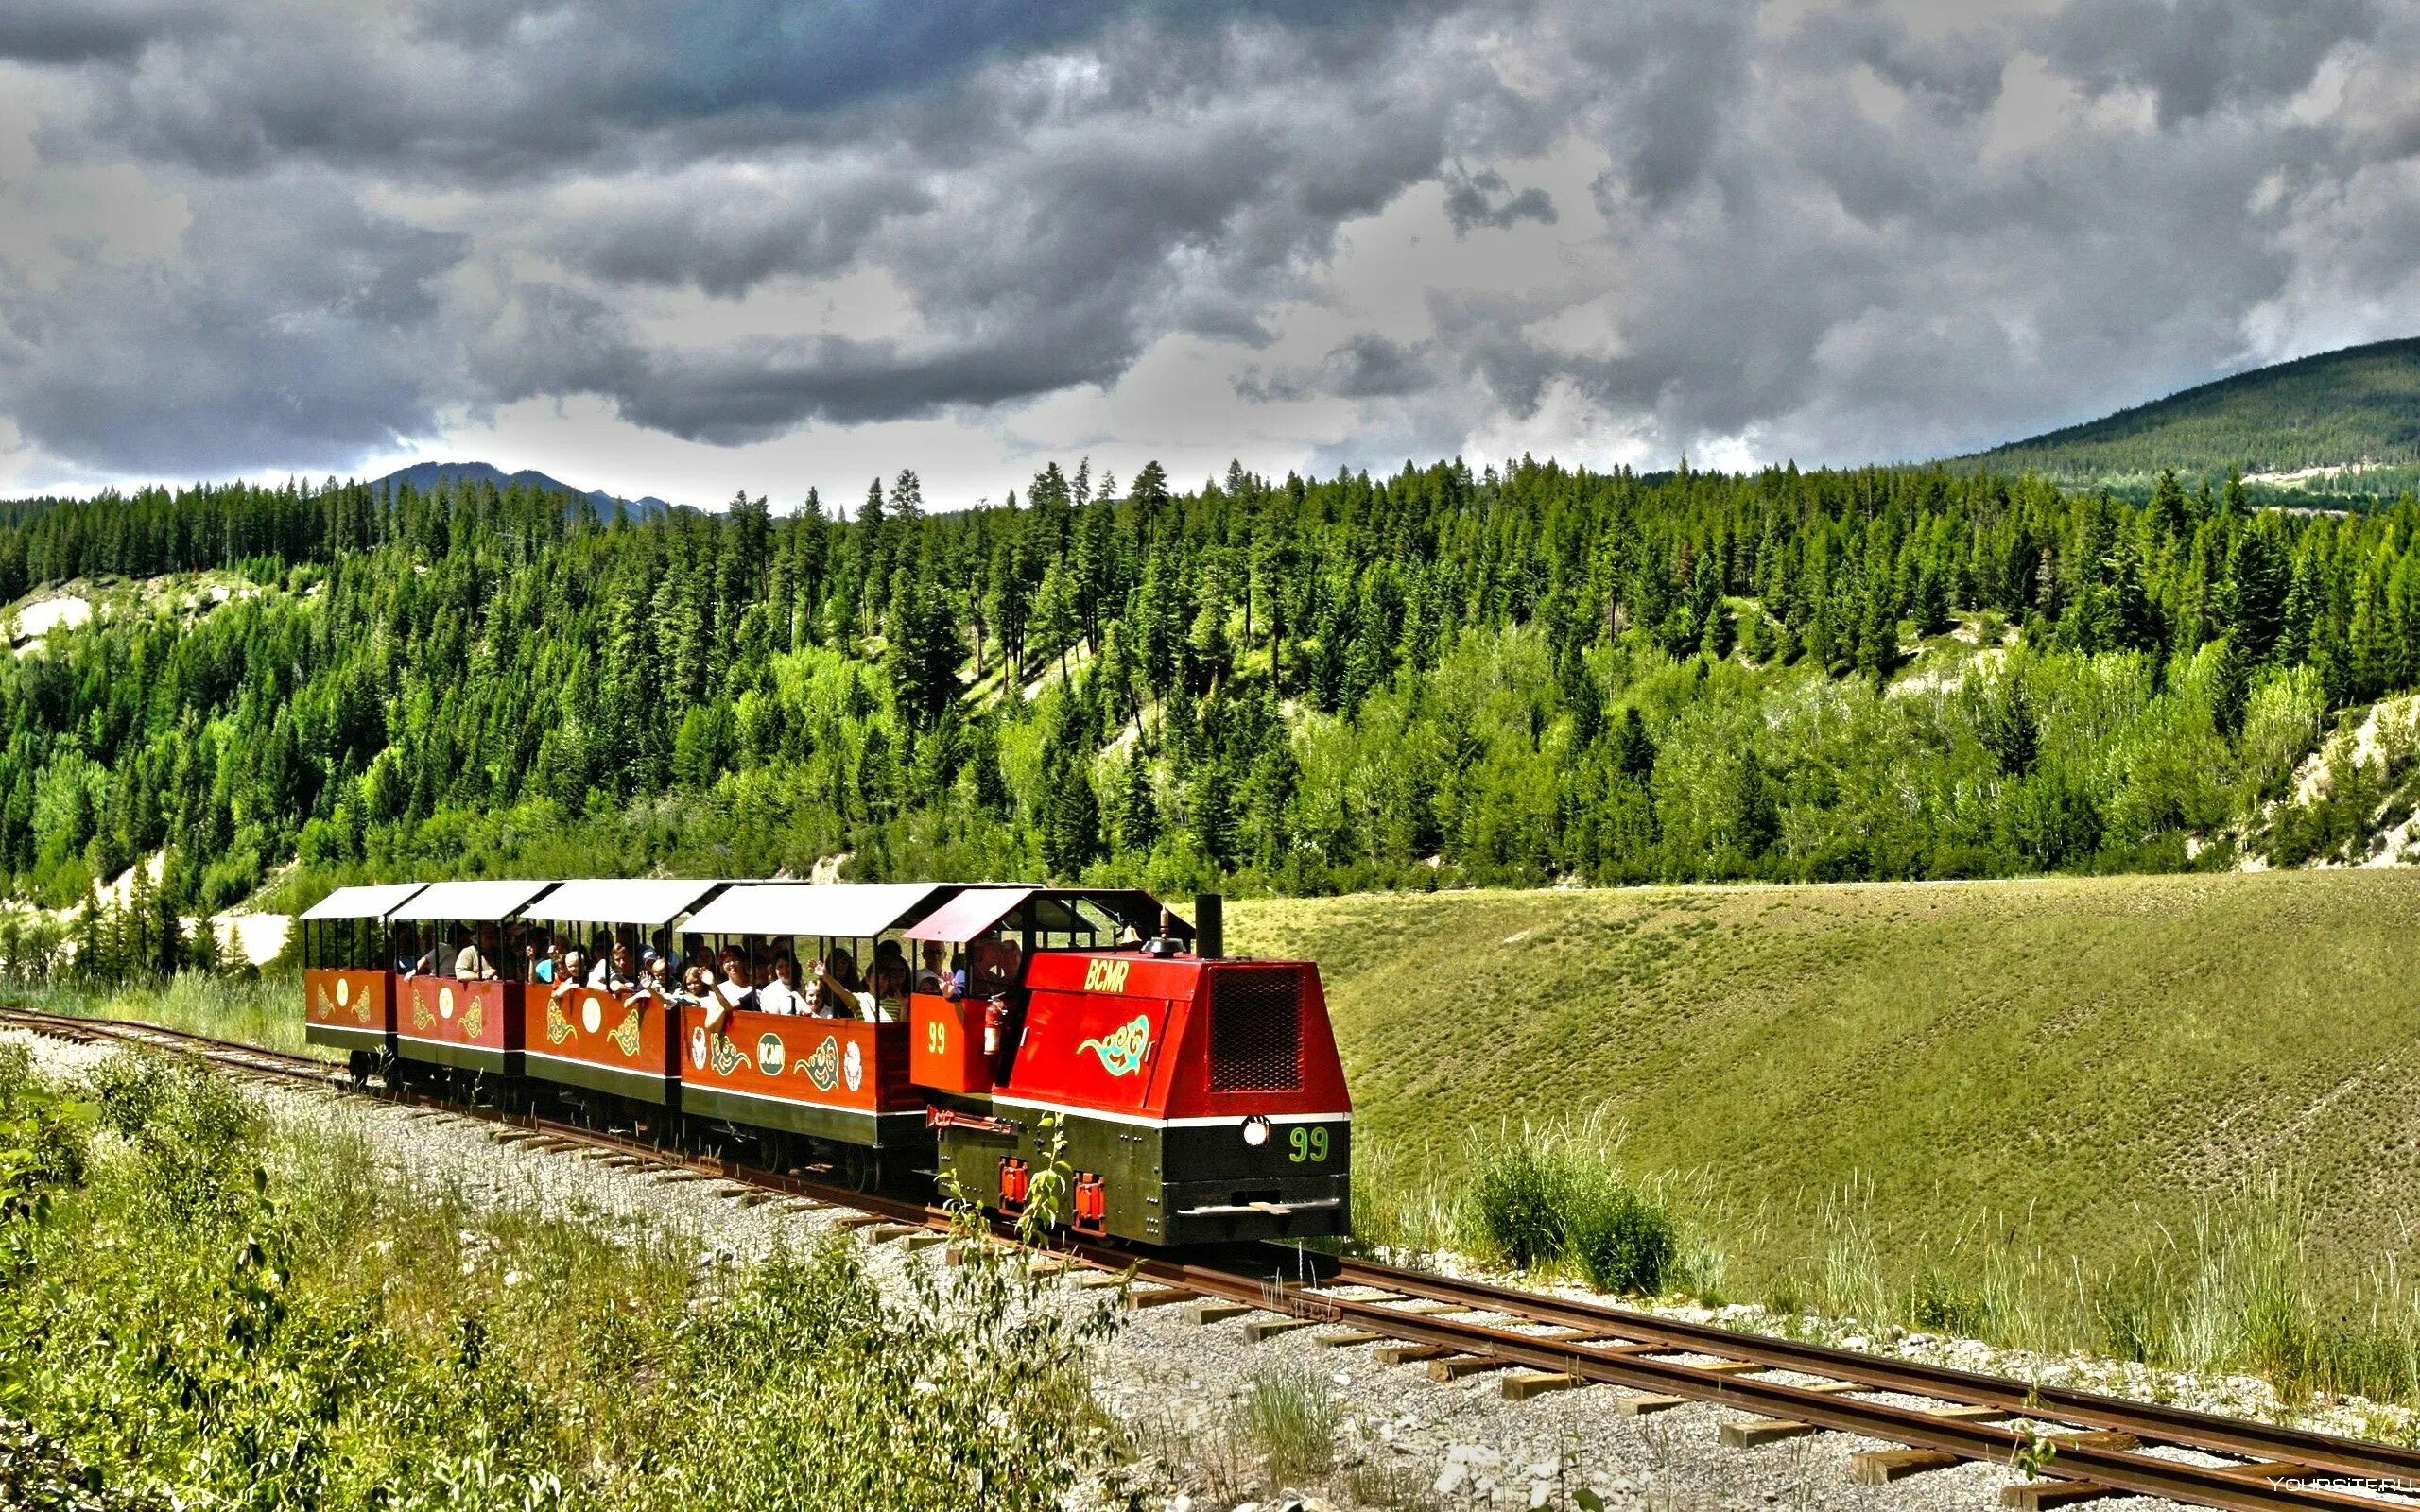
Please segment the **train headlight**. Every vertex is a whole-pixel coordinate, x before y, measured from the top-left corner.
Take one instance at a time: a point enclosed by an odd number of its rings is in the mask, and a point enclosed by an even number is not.
[[[1247,1119],[1242,1125],[1242,1136],[1247,1145],[1256,1148],[1266,1144],[1271,1134],[1271,1125],[1266,1117],[1254,1116]]]

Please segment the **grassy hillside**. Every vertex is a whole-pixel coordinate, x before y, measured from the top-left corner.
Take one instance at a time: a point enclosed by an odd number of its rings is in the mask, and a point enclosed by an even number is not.
[[[2420,892],[2407,874],[2341,872],[1817,887],[1478,893],[1238,902],[1230,913],[1238,948],[1321,961],[1366,1141],[1418,1150],[1448,1175],[1466,1129],[1604,1109],[1627,1131],[1624,1160],[1639,1172],[1699,1174],[1720,1206],[1772,1248],[1753,1269],[1821,1263],[1841,1193],[1861,1184],[1879,1258],[1900,1271],[1979,1235],[2105,1260],[2135,1252],[2147,1223],[2188,1227],[2205,1201],[2278,1170],[2308,1183],[2315,1263],[2349,1285],[2386,1249],[2411,1251],[2420,1211],[2420,981],[2411,967]]]
[[[2165,467],[2206,477],[2223,476],[2232,465],[2255,474],[2365,462],[2408,467],[2420,461],[2420,340],[2401,340],[2346,349],[2226,378],[2089,422],[2014,442],[1964,460],[1996,471],[2028,471],[2074,481],[2146,476]]]

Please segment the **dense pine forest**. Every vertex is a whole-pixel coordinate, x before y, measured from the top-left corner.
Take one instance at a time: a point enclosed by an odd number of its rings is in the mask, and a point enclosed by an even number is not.
[[[163,912],[297,902],[341,878],[479,872],[791,874],[1038,876],[1304,892],[1492,882],[1908,878],[2219,865],[2342,709],[2412,684],[2420,667],[2420,505],[2336,518],[2252,510],[2237,490],[2163,483],[2142,507],[2024,479],[1906,470],[1636,477],[1524,463],[1500,475],[1452,464],[1320,481],[1227,476],[1179,494],[1153,465],[1130,483],[1050,465],[1009,507],[927,513],[914,472],[876,483],[843,519],[813,495],[789,509],[742,496],[719,512],[601,519],[586,502],[511,490],[226,487],[10,506],[0,524],[0,599],[73,582],[99,612],[23,643],[0,669],[0,858],[19,896],[60,907],[161,851]]]

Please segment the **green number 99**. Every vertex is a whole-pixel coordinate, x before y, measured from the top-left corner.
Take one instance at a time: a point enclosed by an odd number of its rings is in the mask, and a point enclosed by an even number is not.
[[[1329,1143],[1327,1130],[1322,1126],[1297,1125],[1289,1133],[1290,1159],[1294,1163],[1311,1162],[1315,1163],[1323,1162],[1327,1157]]]

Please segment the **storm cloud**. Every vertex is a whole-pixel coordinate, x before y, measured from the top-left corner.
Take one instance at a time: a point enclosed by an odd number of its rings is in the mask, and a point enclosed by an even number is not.
[[[908,426],[973,478],[1045,449],[1213,455],[1223,433],[1253,466],[1385,465],[1409,455],[1553,453],[1582,463],[1889,459],[1963,450],[2078,419],[2237,367],[2411,331],[2420,124],[2403,83],[2420,59],[2420,20],[2369,0],[2101,0],[1956,8],[1870,0],[1296,4],[658,5],[649,0],[42,0],[0,12],[0,482],[352,469],[547,405],[622,436],[740,451]]]

